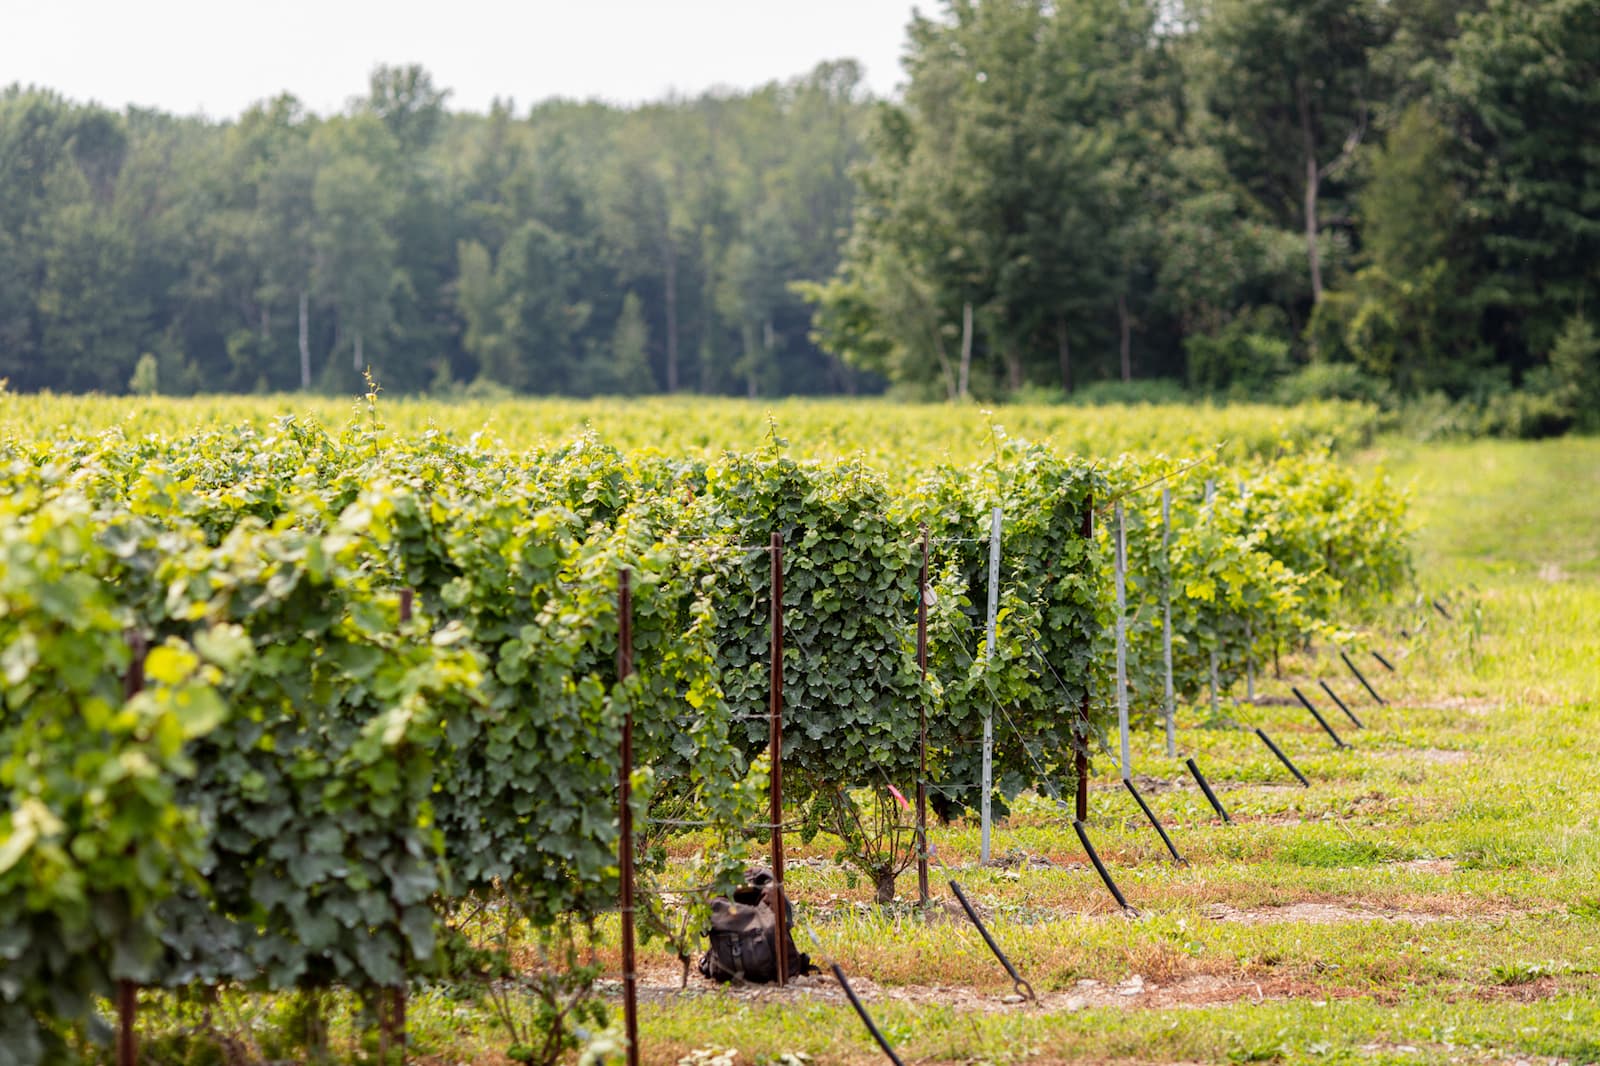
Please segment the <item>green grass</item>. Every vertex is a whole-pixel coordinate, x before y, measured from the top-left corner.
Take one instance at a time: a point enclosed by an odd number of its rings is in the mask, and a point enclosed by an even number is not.
[[[1174,866],[1104,763],[1093,794],[1093,838],[1141,917],[1116,914],[1065,820],[1046,801],[1023,801],[995,838],[1004,867],[978,868],[978,830],[964,823],[935,830],[937,896],[955,875],[986,914],[993,933],[1046,1001],[1044,1008],[1002,1002],[1012,987],[971,928],[943,911],[931,921],[900,905],[879,911],[828,857],[831,845],[794,843],[789,886],[808,922],[796,939],[816,956],[836,959],[861,982],[870,1009],[905,1060],[932,1063],[1156,1062],[1487,1063],[1542,1056],[1575,1063],[1600,1061],[1600,801],[1594,758],[1600,676],[1600,440],[1532,444],[1386,445],[1361,455],[1413,486],[1422,587],[1450,599],[1454,624],[1427,611],[1405,618],[1408,629],[1429,618],[1414,641],[1384,640],[1400,671],[1368,673],[1392,705],[1376,708],[1330,654],[1286,659],[1284,680],[1261,679],[1259,690],[1274,695],[1324,676],[1369,724],[1359,731],[1325,707],[1352,749],[1338,752],[1301,707],[1237,706],[1231,718],[1267,728],[1314,783],[1299,789],[1249,732],[1199,728],[1201,712],[1181,711],[1181,747],[1205,768],[1237,824],[1216,820],[1153,728],[1136,734],[1135,770],[1168,785],[1146,792],[1191,864]],[[884,1061],[831,984],[751,996],[702,987],[672,992],[676,963],[654,946],[642,952],[648,992],[641,1019],[645,1062],[672,1063],[697,1048],[737,1048],[739,1063],[775,1062],[783,1053],[807,1052],[817,1064]],[[441,988],[417,993],[409,1015],[418,1055],[431,1063],[501,1062],[505,1044],[489,1016]],[[615,927],[604,926],[601,958],[616,967]],[[1124,998],[1114,990],[1138,974],[1148,991]],[[900,880],[901,897],[916,890],[911,873]]]

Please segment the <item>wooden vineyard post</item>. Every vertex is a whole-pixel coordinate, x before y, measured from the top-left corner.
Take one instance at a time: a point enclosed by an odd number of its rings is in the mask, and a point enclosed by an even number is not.
[[[1089,772],[1088,743],[1091,731],[1089,680],[1087,674],[1084,678],[1084,689],[1079,708],[1081,733],[1075,746],[1075,764],[1076,782],[1075,817],[1078,822],[1086,822],[1088,818]],[[1086,542],[1093,538],[1093,495],[1086,496],[1079,533]]]
[[[987,865],[990,860],[992,821],[993,705],[985,711],[983,722],[980,825],[980,865]],[[986,639],[984,653],[986,666],[993,659],[997,638],[997,624],[1002,526],[1002,509],[998,505],[993,509],[990,539],[990,561],[988,584]]]
[[[118,1019],[116,1046],[117,1066],[137,1066],[137,1045],[136,1024],[138,988],[132,980],[122,979],[117,982],[116,1003]],[[126,641],[131,653],[129,666],[125,679],[125,698],[131,700],[142,691],[144,682],[144,661],[147,645],[142,635],[131,630],[126,633]]]
[[[1115,678],[1120,746],[1121,775],[1125,783],[1131,781],[1131,753],[1127,683],[1126,580],[1126,553],[1123,503],[1119,499],[1114,505],[1114,577],[1116,614],[1115,625]]]
[[[788,980],[788,956],[787,906],[784,885],[784,850],[782,826],[782,721],[783,699],[783,603],[782,535],[776,532],[771,537],[771,680],[769,716],[771,858],[777,897],[775,908],[777,985],[782,988]]]
[[[634,840],[631,806],[631,778],[633,767],[632,719],[631,700],[624,694],[625,706],[622,730],[619,781],[619,854],[624,1016],[627,1066],[639,1066],[635,945]],[[633,673],[631,574],[629,569],[621,568],[618,575],[618,607],[619,629],[617,655],[618,690]]]
[[[925,905],[930,899],[928,862],[927,824],[927,738],[926,693],[928,662],[927,602],[929,573],[929,544],[927,527],[924,523],[921,527],[922,557],[918,586],[917,631],[917,659],[922,687],[919,697],[919,765],[916,789],[916,825],[919,901]]]
[[[1171,490],[1165,485],[1162,490],[1162,520],[1163,524],[1162,541],[1164,575],[1162,591],[1163,631],[1164,704],[1163,706],[1167,751],[1168,758],[1176,758],[1175,731],[1175,701],[1173,663],[1171,595],[1170,520]]]

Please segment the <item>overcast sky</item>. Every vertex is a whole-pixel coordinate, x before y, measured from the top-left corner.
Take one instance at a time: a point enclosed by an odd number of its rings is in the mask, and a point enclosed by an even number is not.
[[[288,90],[318,112],[336,111],[365,90],[368,72],[378,63],[422,63],[441,87],[450,88],[453,109],[484,110],[495,96],[512,97],[520,108],[553,95],[631,103],[720,86],[746,88],[803,73],[823,59],[855,58],[862,62],[872,91],[887,95],[901,79],[898,61],[913,0],[291,0],[0,0],[0,86],[18,82],[52,88],[77,101],[93,100],[118,110],[129,104],[216,118],[232,118],[252,103]]]

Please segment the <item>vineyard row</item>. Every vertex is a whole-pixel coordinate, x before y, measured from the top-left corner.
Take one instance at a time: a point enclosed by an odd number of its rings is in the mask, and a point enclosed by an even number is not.
[[[63,1061],[73,1031],[120,979],[158,986],[389,987],[415,976],[497,977],[510,964],[466,929],[464,903],[480,898],[534,930],[584,922],[617,905],[617,756],[624,711],[632,711],[642,928],[686,954],[704,898],[663,889],[727,884],[762,811],[768,752],[770,536],[783,537],[785,818],[805,835],[835,834],[841,855],[890,895],[914,848],[894,792],[919,780],[918,708],[928,720],[928,790],[943,817],[978,809],[981,734],[994,729],[993,805],[1033,788],[1067,794],[1075,760],[1112,713],[1110,517],[1120,502],[1128,555],[1129,686],[1135,707],[1153,712],[1164,689],[1161,628],[1170,611],[1177,690],[1195,699],[1216,662],[1225,680],[1289,645],[1331,635],[1408,582],[1404,501],[1385,483],[1311,456],[1234,466],[1131,458],[1098,466],[1017,442],[1000,442],[988,462],[931,468],[894,482],[860,462],[796,463],[778,448],[708,461],[626,457],[591,438],[520,456],[354,424],[338,434],[286,419],[267,429],[218,430],[187,437],[0,444],[0,1024],[19,1063]],[[617,677],[617,573],[632,573],[634,675]],[[1003,512],[995,639],[985,655],[991,509]],[[703,835],[697,858],[667,867],[665,839],[687,831]],[[927,605],[928,678],[917,667],[917,602]]]

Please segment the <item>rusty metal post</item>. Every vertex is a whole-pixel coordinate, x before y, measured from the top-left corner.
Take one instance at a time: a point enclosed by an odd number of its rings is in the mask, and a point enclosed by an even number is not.
[[[1082,729],[1075,748],[1075,770],[1076,778],[1075,817],[1077,821],[1084,822],[1088,820],[1089,774],[1088,741],[1091,734],[1089,679],[1086,675],[1083,679],[1084,688],[1079,710]],[[1087,542],[1093,538],[1093,494],[1086,497],[1079,535]]]
[[[116,992],[116,1004],[118,1019],[116,1046],[117,1066],[137,1066],[137,1044],[136,1025],[138,986],[131,980],[123,979],[118,981]],[[125,698],[130,700],[142,691],[144,684],[144,665],[147,643],[140,633],[130,630],[124,636],[131,653],[129,666],[125,679]]]
[[[137,985],[131,980],[119,980],[117,988],[118,1033],[117,1038],[117,1066],[137,1066],[137,1041],[135,1027],[137,1004]]]
[[[628,1066],[639,1066],[635,945],[634,838],[631,805],[631,777],[633,770],[633,749],[631,700],[627,700],[623,719],[619,779],[619,854],[624,1016]],[[619,689],[633,672],[631,572],[623,567],[618,573],[618,606],[619,628],[617,655],[617,672]]]
[[[769,708],[770,722],[769,732],[771,855],[777,898],[775,909],[777,982],[780,987],[786,985],[788,977],[788,942],[786,894],[784,888],[784,854],[782,824],[782,721],[783,699],[783,602],[782,535],[774,531],[771,538],[771,684]]]
[[[916,822],[919,899],[924,905],[930,900],[928,861],[927,828],[927,745],[926,690],[928,667],[928,627],[927,604],[929,572],[929,541],[927,527],[924,523],[921,527],[922,555],[918,587],[917,632],[917,659],[923,691],[919,697],[919,766],[916,790]]]
[[[1162,591],[1164,696],[1163,709],[1167,751],[1168,758],[1176,758],[1175,732],[1175,689],[1174,685],[1171,607],[1171,566],[1170,551],[1171,529],[1171,487],[1164,486],[1162,490],[1162,524],[1163,578]]]
[[[1117,616],[1114,624],[1115,638],[1115,704],[1117,708],[1120,745],[1120,773],[1125,782],[1131,780],[1131,754],[1127,678],[1126,583],[1125,570],[1126,566],[1125,523],[1123,505],[1119,499],[1114,505],[1113,543],[1115,599]]]

